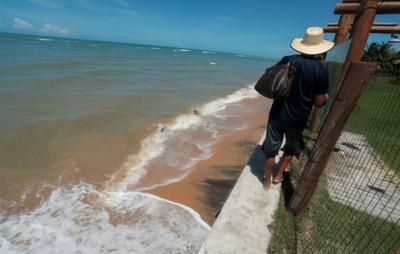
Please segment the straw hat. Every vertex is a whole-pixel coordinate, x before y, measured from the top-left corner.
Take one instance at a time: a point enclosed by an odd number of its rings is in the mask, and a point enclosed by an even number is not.
[[[333,48],[334,44],[333,42],[326,40],[323,39],[324,33],[323,34],[323,29],[319,27],[309,27],[306,31],[303,38],[298,38],[294,39],[291,43],[291,47],[295,50],[301,53],[309,55],[315,55],[324,53],[328,51]]]

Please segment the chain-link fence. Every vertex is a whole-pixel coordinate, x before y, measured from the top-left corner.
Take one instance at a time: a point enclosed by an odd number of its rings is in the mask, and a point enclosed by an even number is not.
[[[302,215],[293,217],[285,208],[283,201],[276,215],[276,222],[273,229],[274,233],[269,251],[273,253],[400,253],[400,87],[396,73],[384,73],[377,71],[360,98],[344,128],[315,191],[308,208]],[[292,164],[291,181],[295,187],[306,160],[305,158]],[[306,131],[305,137],[311,150],[315,139],[315,134]],[[321,109],[320,114],[323,119],[326,111]],[[329,73],[335,77],[338,73]],[[330,71],[339,69],[333,67]]]

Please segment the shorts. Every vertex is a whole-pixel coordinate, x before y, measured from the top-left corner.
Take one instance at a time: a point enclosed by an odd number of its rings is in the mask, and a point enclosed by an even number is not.
[[[266,138],[265,139],[262,146],[262,150],[266,158],[275,157],[278,153],[283,141],[283,137],[285,136],[286,142],[282,150],[284,153],[284,155],[293,155],[298,158],[305,147],[304,141],[302,136],[304,129],[292,128],[287,128],[279,124],[270,121],[267,126]]]

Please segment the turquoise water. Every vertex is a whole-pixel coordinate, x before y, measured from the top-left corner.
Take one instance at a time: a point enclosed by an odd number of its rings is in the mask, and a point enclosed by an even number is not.
[[[212,153],[212,146],[222,129],[243,127],[226,125],[227,112],[247,112],[240,105],[240,100],[257,96],[250,86],[273,61],[254,57],[210,51],[93,41],[8,34],[0,33],[0,219],[0,249],[2,253],[17,251],[35,253],[46,246],[44,253],[50,253],[55,249],[73,248],[84,253],[93,249],[100,253],[101,248],[88,240],[88,245],[77,241],[96,232],[111,246],[118,243],[122,251],[126,247],[123,239],[117,240],[116,236],[131,232],[123,237],[146,234],[161,246],[173,242],[175,237],[166,242],[161,237],[171,231],[181,232],[180,237],[187,236],[189,245],[176,246],[171,249],[179,251],[190,245],[194,253],[207,229],[191,210],[135,191],[143,187],[143,181],[153,186],[172,181],[174,177],[178,178],[198,160],[204,159]],[[146,211],[140,226],[126,229],[126,225],[104,232],[91,225],[94,219],[105,228],[110,227],[104,214],[98,211],[105,207],[130,218],[129,213],[135,213],[134,209],[124,206],[120,202],[130,203],[134,208],[139,202]],[[180,219],[190,220],[179,228],[167,228],[164,221],[160,221],[158,228],[148,221],[146,216],[154,217],[154,206],[166,207],[176,215],[168,217],[177,226]],[[149,169],[160,165],[165,166],[165,179],[159,179],[147,174]],[[30,224],[30,220],[37,220],[48,230],[35,231]],[[139,253],[149,251],[138,239],[133,250]],[[87,195],[96,196],[96,205],[90,204],[88,209],[84,209]],[[46,236],[68,240],[49,245]],[[30,230],[43,236],[35,239],[23,233]],[[87,218],[89,224],[81,225],[73,224],[78,220]],[[68,231],[56,231],[65,224]],[[52,221],[55,214],[61,214],[57,221]],[[129,189],[133,182],[141,187]],[[115,186],[115,178],[120,178],[124,178]],[[69,207],[68,214],[61,207]],[[20,243],[29,240],[29,245]]]

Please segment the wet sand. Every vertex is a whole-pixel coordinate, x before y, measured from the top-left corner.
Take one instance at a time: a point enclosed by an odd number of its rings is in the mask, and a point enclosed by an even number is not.
[[[167,199],[184,204],[196,210],[209,225],[212,225],[237,180],[248,161],[265,129],[267,121],[267,111],[272,101],[262,98],[258,98],[245,101],[246,106],[254,108],[254,110],[242,119],[247,125],[246,130],[239,130],[232,133],[228,134],[214,146],[213,155],[208,159],[198,162],[188,176],[178,182],[156,188],[148,191],[148,192]]]

